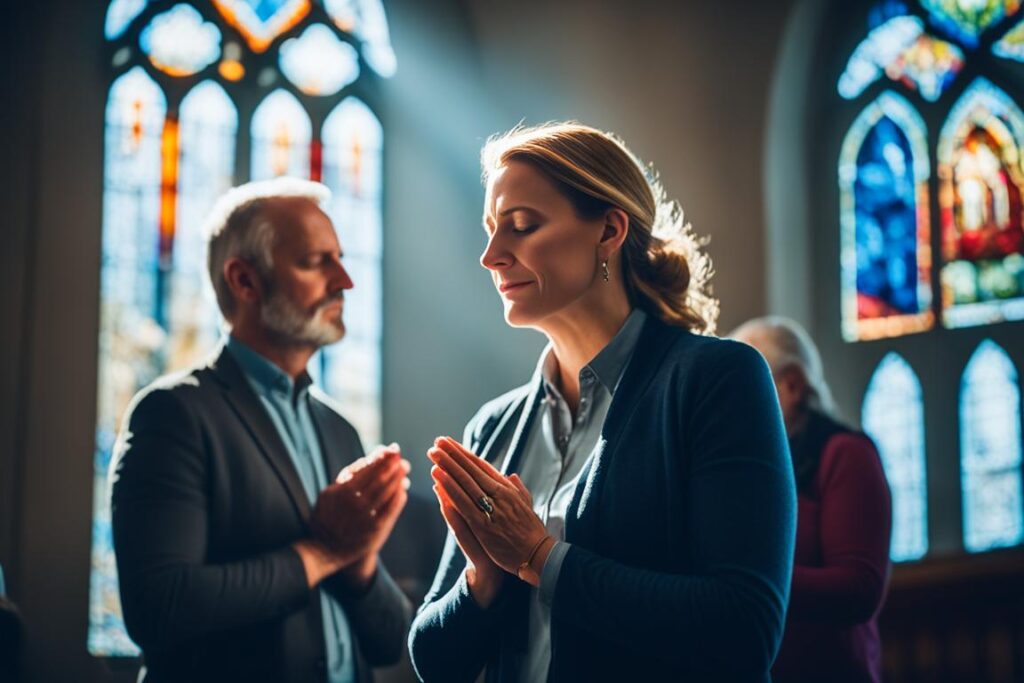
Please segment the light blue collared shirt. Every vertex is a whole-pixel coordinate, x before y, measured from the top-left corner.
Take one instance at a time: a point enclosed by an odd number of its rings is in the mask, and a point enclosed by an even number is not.
[[[619,381],[632,355],[647,317],[641,309],[634,309],[616,335],[580,372],[580,398],[575,418],[557,387],[558,364],[550,346],[542,353],[538,366],[544,385],[544,397],[541,402],[539,419],[534,421],[527,439],[519,468],[519,476],[532,495],[535,511],[545,523],[547,530],[556,540],[542,568],[540,588],[531,590],[528,647],[520,678],[523,683],[547,680],[551,654],[550,633],[550,610],[563,561],[571,546],[565,540],[565,521],[576,483],[598,444],[606,416]]]
[[[295,382],[276,365],[232,336],[227,341],[227,348],[240,366],[247,380],[267,412],[289,454],[312,507],[321,490],[327,486],[328,479],[317,432],[309,406],[309,387],[312,381],[305,373]],[[333,683],[352,683],[356,680],[355,669],[354,645],[349,625],[341,605],[323,590],[319,589],[329,681]]]

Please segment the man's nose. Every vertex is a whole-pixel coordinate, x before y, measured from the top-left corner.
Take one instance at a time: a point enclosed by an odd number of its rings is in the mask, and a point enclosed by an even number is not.
[[[354,288],[354,283],[348,271],[340,259],[335,262],[336,266],[332,275],[332,289],[343,290],[348,290]]]

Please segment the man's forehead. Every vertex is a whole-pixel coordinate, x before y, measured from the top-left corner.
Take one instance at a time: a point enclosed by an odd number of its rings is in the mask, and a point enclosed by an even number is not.
[[[280,197],[273,199],[272,203],[268,204],[267,209],[270,218],[279,228],[279,244],[316,245],[324,244],[331,246],[339,242],[331,219],[315,201],[304,197]]]

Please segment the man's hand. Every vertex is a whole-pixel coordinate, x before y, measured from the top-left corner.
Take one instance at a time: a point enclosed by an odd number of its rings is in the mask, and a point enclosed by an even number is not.
[[[370,454],[352,463],[340,472],[335,482],[323,490],[317,500],[310,520],[314,538],[312,544],[319,552],[306,553],[313,562],[306,562],[305,548],[297,547],[303,558],[311,584],[314,575],[319,574],[321,578],[343,568],[356,586],[368,583],[376,570],[376,556],[392,530],[407,500],[409,463],[401,458],[400,449],[394,444],[387,447],[379,447]],[[310,564],[320,564],[310,573]]]

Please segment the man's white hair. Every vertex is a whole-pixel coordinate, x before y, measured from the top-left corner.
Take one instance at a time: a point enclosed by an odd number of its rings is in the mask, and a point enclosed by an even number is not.
[[[220,309],[226,320],[234,313],[235,301],[223,272],[225,263],[232,258],[241,258],[252,264],[264,279],[269,277],[273,264],[273,251],[278,229],[270,220],[266,210],[267,202],[279,198],[305,198],[324,208],[330,200],[330,190],[320,183],[291,177],[280,177],[271,180],[250,182],[231,189],[218,199],[207,218],[204,231],[207,236],[208,254],[208,273]]]
[[[743,340],[757,338],[758,346],[775,377],[789,368],[798,367],[806,378],[809,388],[808,402],[811,407],[828,414],[835,413],[835,404],[829,387],[825,379],[820,353],[810,336],[802,326],[794,320],[780,316],[767,316],[750,320],[731,332],[728,337]]]

